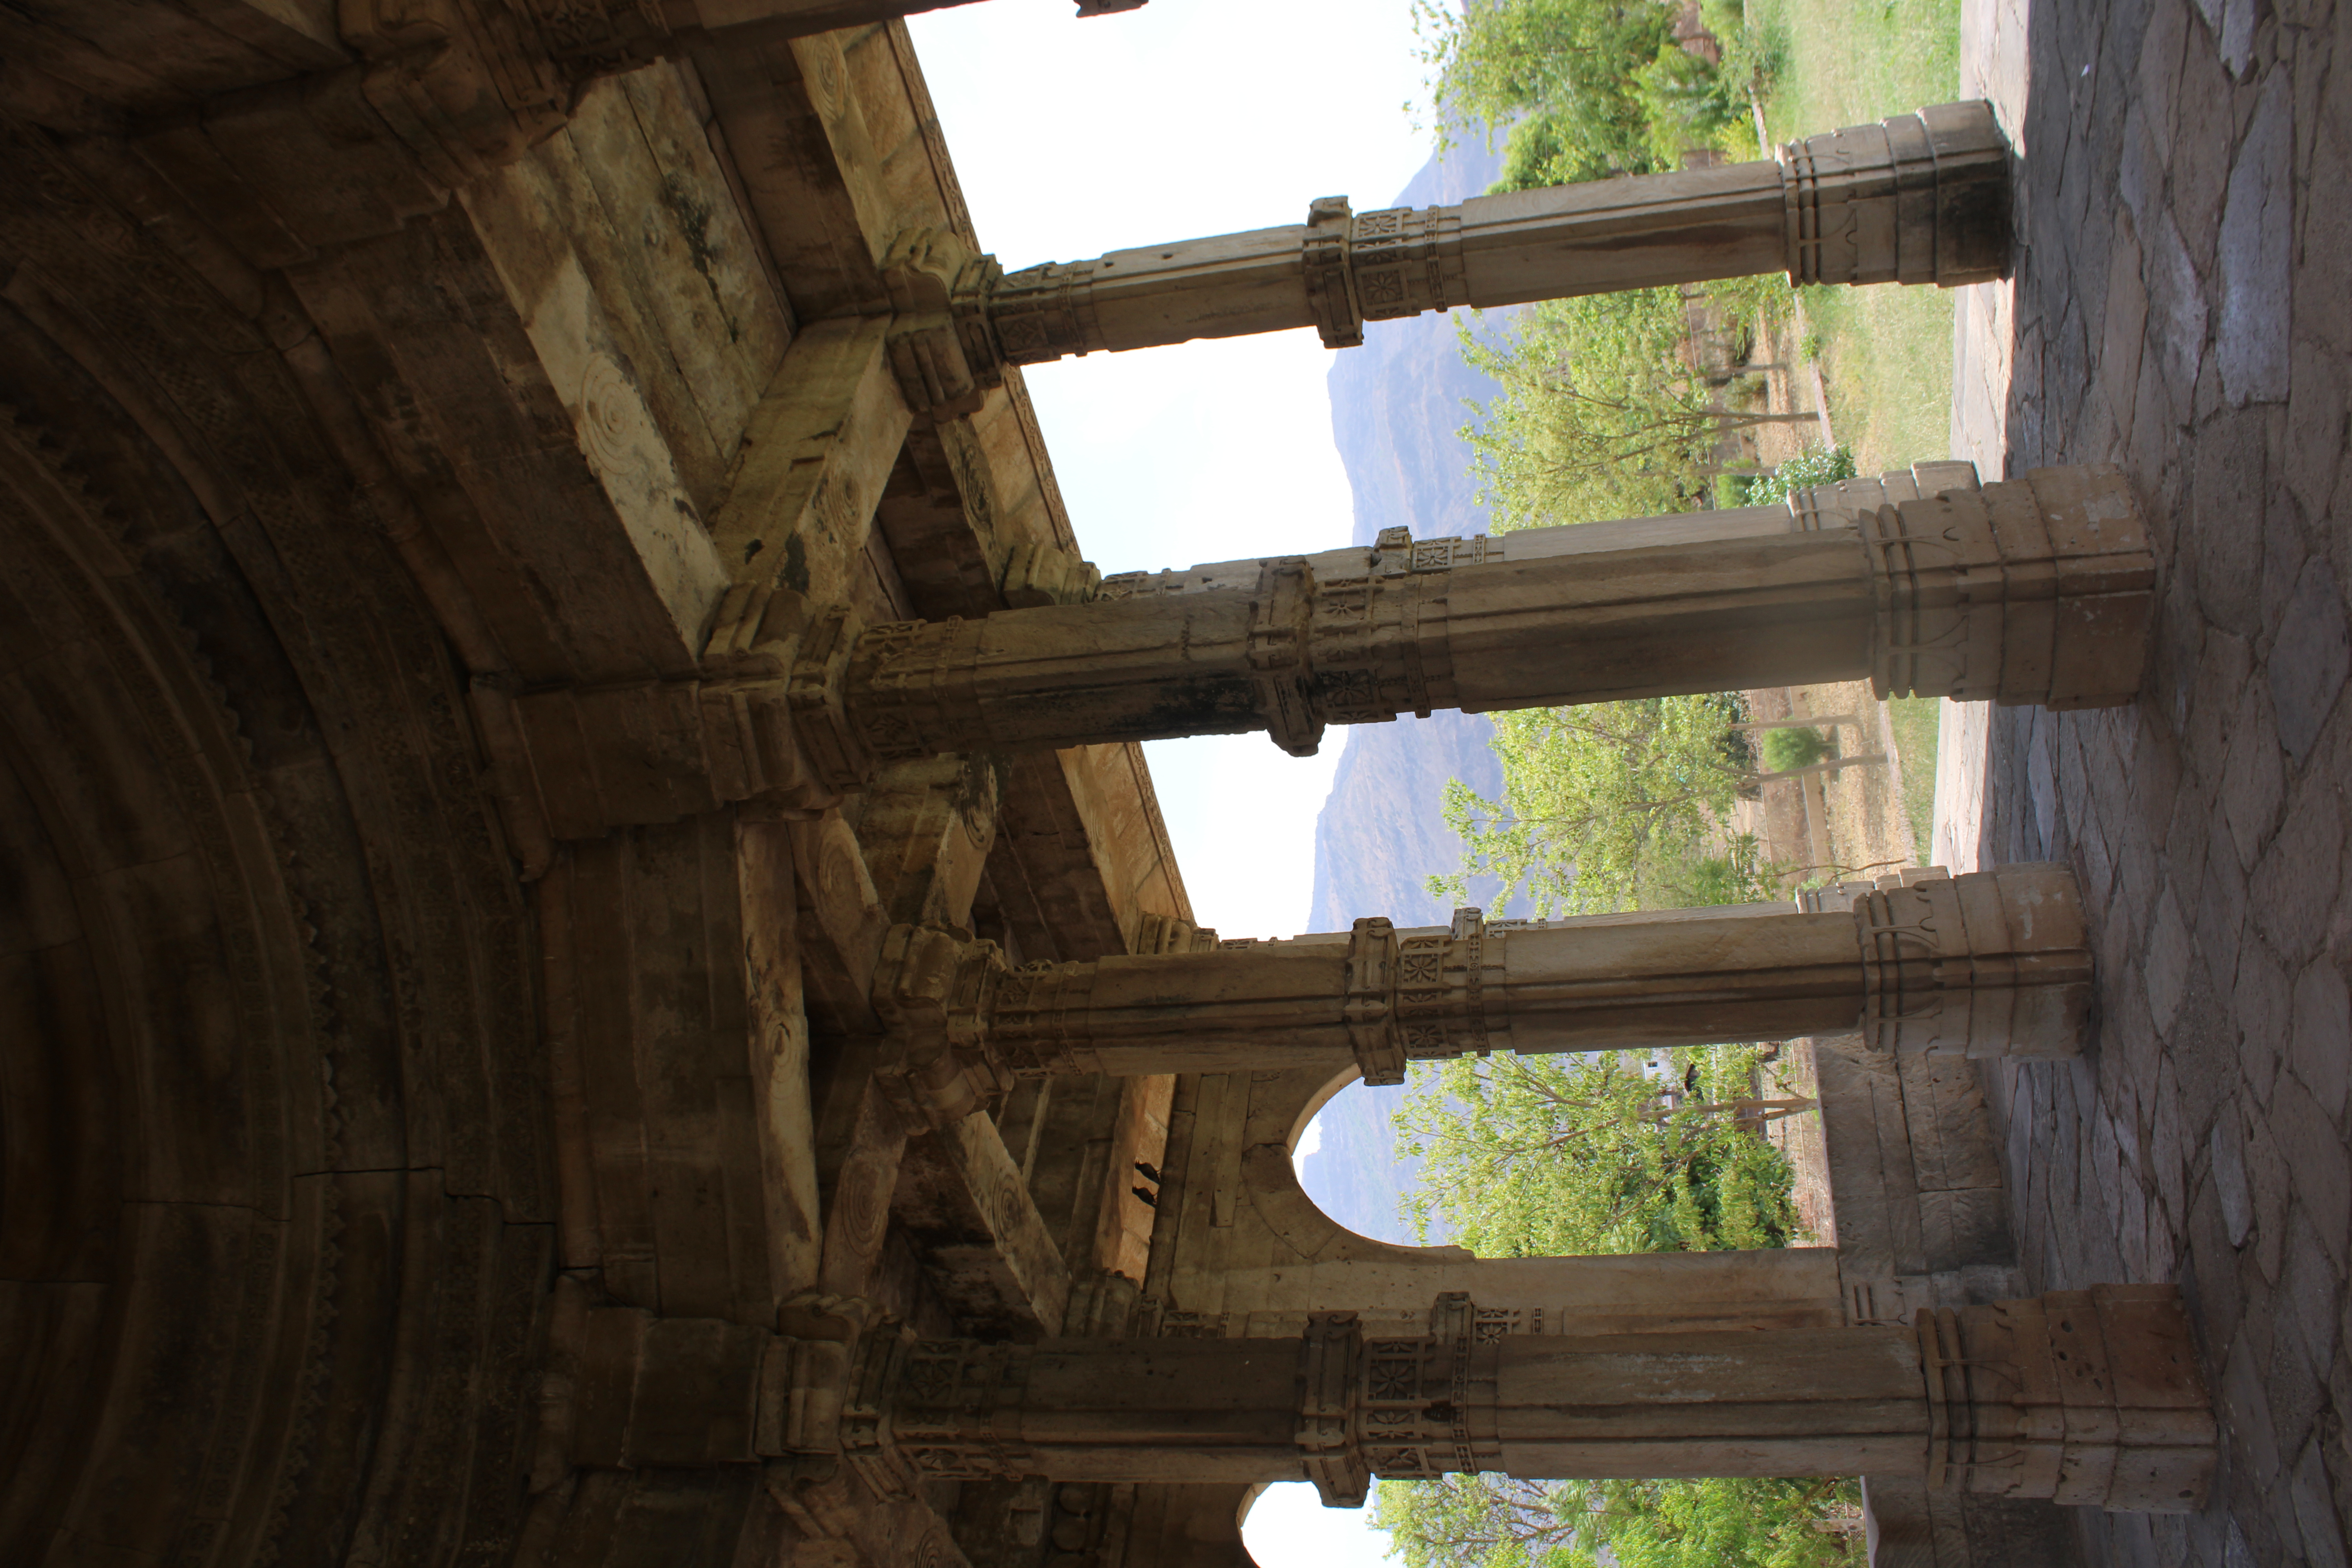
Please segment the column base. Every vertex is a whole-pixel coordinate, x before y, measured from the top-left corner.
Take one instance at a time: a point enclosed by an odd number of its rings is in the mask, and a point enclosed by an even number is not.
[[[1933,1419],[1927,1480],[1930,1488],[2138,1512],[2189,1513],[2203,1509],[2218,1458],[2217,1429],[2176,1287],[2115,1285],[1981,1307],[1922,1311],[1916,1321]]]

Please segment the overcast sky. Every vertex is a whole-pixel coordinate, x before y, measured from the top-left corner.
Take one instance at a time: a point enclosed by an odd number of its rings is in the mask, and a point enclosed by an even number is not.
[[[1303,221],[1311,198],[1346,194],[1362,209],[1387,205],[1429,154],[1402,106],[1421,90],[1408,0],[1154,0],[1142,10],[1076,21],[1070,0],[990,0],[915,17],[910,24],[982,241],[1009,269],[1175,238]],[[1032,368],[1028,377],[1083,551],[1106,573],[1336,547],[1349,537],[1351,498],[1331,439],[1324,380],[1331,361],[1310,330],[1086,359]],[[1334,731],[1317,759],[1289,759],[1262,735],[1152,744],[1151,765],[1197,914],[1226,935],[1289,935],[1304,929],[1311,882],[1313,818],[1326,794],[1343,731]]]
[[[1431,152],[1402,107],[1421,94],[1409,0],[1153,0],[1141,11],[1076,21],[1070,0],[993,0],[915,17],[910,24],[982,242],[1010,269],[1166,239],[1302,222],[1311,198],[1345,194],[1362,210],[1388,205]],[[1083,551],[1106,573],[1334,548],[1349,538],[1352,500],[1331,437],[1325,378],[1331,362],[1310,330],[1035,366],[1027,376]],[[1287,935],[1304,930],[1311,888],[1313,828],[1344,733],[1335,731],[1315,760],[1287,758],[1262,735],[1153,743],[1147,750],[1196,914],[1226,935]],[[1274,1489],[1252,1513],[1247,1535],[1263,1568],[1365,1568],[1381,1563],[1387,1543],[1355,1512],[1321,1510],[1304,1485]]]

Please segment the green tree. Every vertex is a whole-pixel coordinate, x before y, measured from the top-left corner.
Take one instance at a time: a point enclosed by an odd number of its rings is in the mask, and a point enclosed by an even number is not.
[[[1382,1482],[1375,1495],[1373,1522],[1390,1532],[1406,1568],[1844,1568],[1864,1562],[1857,1485],[1843,1479],[1759,1479],[1538,1483],[1480,1474],[1422,1483]]]
[[[1497,382],[1501,393],[1477,410],[1483,418],[1461,433],[1473,449],[1473,471],[1501,530],[1685,510],[1707,489],[1727,437],[1754,426],[1813,423],[1814,415],[1727,408],[1715,383],[1724,377],[1697,369],[1688,349],[1691,307],[1678,289],[1661,288],[1540,302],[1518,313],[1500,338],[1480,336],[1465,322],[1460,342],[1465,361]]]
[[[1500,798],[1489,801],[1456,780],[1447,784],[1444,816],[1466,845],[1465,865],[1455,875],[1430,879],[1432,892],[1463,900],[1472,878],[1492,875],[1504,883],[1498,903],[1524,895],[1538,917],[1764,899],[1769,873],[1751,837],[1724,832],[1738,791],[1757,778],[1750,742],[1731,727],[1746,718],[1742,700],[1732,694],[1707,694],[1517,710],[1495,715],[1493,745],[1503,766]]]
[[[1492,131],[1511,127],[1511,162],[1545,185],[1615,172],[1643,173],[1660,166],[1639,73],[1665,51],[1680,52],[1672,37],[1670,12],[1655,0],[1496,0],[1457,9],[1438,0],[1416,0],[1416,22],[1441,123],[1481,124]],[[1524,149],[1539,142],[1556,149],[1564,166],[1550,172]]]
[[[1760,1097],[1753,1088],[1762,1047],[1724,1046],[1643,1056],[1622,1052],[1458,1059],[1419,1070],[1395,1121],[1403,1149],[1423,1161],[1423,1179],[1406,1214],[1423,1237],[1439,1222],[1455,1242],[1484,1257],[1538,1257],[1738,1249],[1785,1246],[1796,1231],[1790,1166],[1777,1147],[1759,1135],[1766,1122],[1810,1107],[1810,1100]]]
[[[1741,504],[1755,505],[1786,500],[1795,490],[1853,478],[1857,470],[1852,448],[1843,444],[1832,447],[1808,447],[1778,467],[1769,475],[1747,481]]]

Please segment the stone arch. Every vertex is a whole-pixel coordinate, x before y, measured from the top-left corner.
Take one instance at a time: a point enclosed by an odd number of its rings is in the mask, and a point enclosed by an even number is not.
[[[26,138],[2,174],[10,216],[0,242],[0,1560],[446,1562],[464,1552],[502,1559],[520,1525],[531,1370],[553,1253],[527,916],[487,801],[446,645],[269,330],[284,321],[258,282],[238,309],[234,269],[202,279]]]

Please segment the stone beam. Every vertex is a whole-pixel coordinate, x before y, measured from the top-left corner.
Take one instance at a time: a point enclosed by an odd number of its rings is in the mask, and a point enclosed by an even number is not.
[[[1373,546],[1111,577],[1092,603],[1010,611],[973,621],[906,622],[861,631],[838,609],[795,634],[792,705],[813,767],[845,789],[883,761],[954,752],[1002,752],[1265,729],[1293,754],[1313,754],[1328,723],[1375,722],[1445,707],[1472,711],[1869,678],[1878,692],[2075,708],[2127,702],[2141,682],[2155,571],[2145,527],[2122,473],[2109,464],[2043,470],[1979,488],[1969,464],[1937,464],[1800,492],[1790,504],[1533,530],[1499,536],[1416,541],[1392,529]]]
[[[885,266],[900,311],[931,317],[934,355],[959,362],[940,381],[990,383],[1007,364],[1313,326],[1330,348],[1360,344],[1365,322],[1465,306],[1481,307],[1784,271],[1793,283],[1933,283],[1948,288],[2008,275],[2010,150],[1987,103],[1948,104],[1787,144],[1778,159],[1475,197],[1457,205],[1353,214],[1345,197],[1315,200],[1306,223],[1114,251],[1090,262],[1045,264],[1011,272],[943,232],[904,234]]]
[[[1918,1477],[1935,1489],[2144,1511],[2192,1512],[2203,1505],[2216,1458],[2215,1425],[2175,1287],[2108,1286],[1922,1315],[1916,1326],[1612,1335],[1481,1334],[1468,1298],[1441,1295],[1423,1335],[1369,1331],[1353,1312],[1318,1313],[1298,1339],[1055,1340],[1030,1346],[866,1336],[840,1406],[839,1450],[883,1490],[913,1481],[1037,1477],[1087,1483],[1313,1480],[1329,1506],[1360,1506],[1371,1480],[1486,1470],[1540,1479],[1876,1474]]]
[[[1954,879],[1937,874],[1868,893],[1852,910],[1815,914],[1764,904],[1487,924],[1475,910],[1460,910],[1452,928],[1398,931],[1383,919],[1359,920],[1351,932],[1223,944],[1213,951],[1008,968],[993,945],[940,930],[894,927],[875,977],[875,1005],[889,1034],[878,1071],[902,1111],[934,1122],[964,1115],[1022,1077],[1073,1072],[1118,1074],[1257,1072],[1354,1060],[1370,1083],[1402,1083],[1406,1063],[1501,1051],[1533,1054],[1696,1045],[1862,1030],[1875,1050],[1994,1057],[2065,1057],[2079,1051],[2093,992],[2093,966],[2073,872],[2061,865],[2017,865]]]

